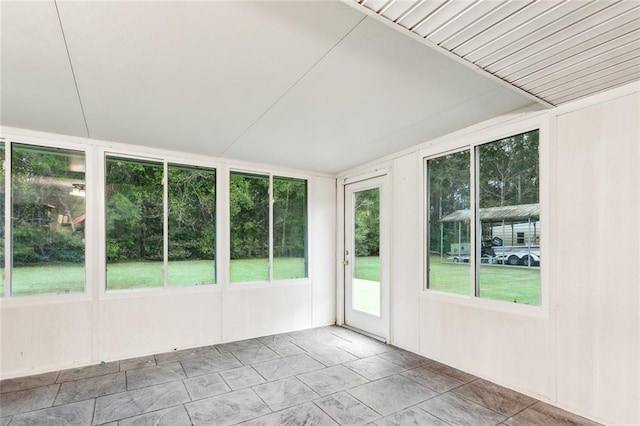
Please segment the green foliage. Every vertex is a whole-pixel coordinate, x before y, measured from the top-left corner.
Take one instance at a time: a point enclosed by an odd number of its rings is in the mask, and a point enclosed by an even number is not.
[[[440,219],[445,216],[457,210],[468,209],[470,205],[470,152],[467,150],[428,160],[429,209],[430,235],[430,250],[440,252],[441,248]],[[458,241],[458,228],[453,224],[444,227],[444,252],[449,251],[450,244]],[[462,242],[469,242],[468,221],[462,228],[463,233]]]
[[[479,204],[481,208],[537,203],[539,191],[539,163],[538,159],[539,131],[521,134],[483,145],[479,149]]]
[[[479,163],[478,195],[480,208],[537,203],[539,191],[539,159],[538,149],[539,131],[532,131],[482,145],[478,149]],[[470,222],[443,224],[442,229],[440,219],[456,210],[470,209],[470,151],[466,150],[432,159],[428,161],[429,210],[429,248],[431,252],[449,252],[452,244],[457,244],[461,234],[461,242],[470,242]]]
[[[354,220],[354,246],[355,256],[359,257],[366,256],[379,256],[380,236],[380,212],[379,187],[361,191],[355,193]]]
[[[215,170],[196,168],[188,168],[172,165],[168,167],[168,207],[169,231],[169,260],[199,259],[204,260],[213,260],[215,248]]]
[[[231,259],[258,258],[269,258],[269,211],[268,200],[269,178],[265,176],[231,172],[230,177],[230,213],[231,217],[230,226]]]
[[[109,158],[107,162],[107,259],[109,263],[116,262],[142,260],[163,260],[164,238],[163,219],[164,215],[163,198],[163,164],[157,163]],[[215,247],[215,170],[200,168],[168,165],[168,202],[169,260],[213,260]]]
[[[298,257],[305,258],[306,232],[307,185],[304,180],[273,177],[274,204],[274,257]]]
[[[85,213],[85,198],[69,195],[74,183],[84,185],[84,173],[71,170],[69,163],[71,157],[83,157],[82,153],[66,150],[52,149],[15,144],[12,151],[12,194],[13,198],[12,215],[13,249],[13,264],[17,266],[34,263],[61,262],[80,263],[84,261],[84,221],[73,221]]]
[[[163,256],[163,188],[162,184],[163,170],[163,165],[159,163],[137,161],[114,158],[107,158],[106,166],[106,231],[107,261],[111,262],[127,260],[161,260]]]

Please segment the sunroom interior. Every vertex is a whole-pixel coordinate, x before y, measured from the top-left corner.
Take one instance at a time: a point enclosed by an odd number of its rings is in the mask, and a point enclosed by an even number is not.
[[[38,374],[333,325],[352,327],[397,348],[434,360],[596,422],[625,425],[640,424],[640,60],[640,3],[633,1],[497,1],[337,0],[333,1],[91,2],[1,2],[1,206],[0,379],[7,380]]]

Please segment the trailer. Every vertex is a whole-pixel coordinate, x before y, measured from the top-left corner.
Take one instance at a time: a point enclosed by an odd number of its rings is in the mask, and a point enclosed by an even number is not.
[[[540,235],[541,229],[539,217],[539,203],[508,206],[492,207],[479,209],[477,214],[480,224],[479,232],[481,239],[479,258],[481,263],[514,266],[539,266],[541,261],[540,250]],[[440,231],[441,249],[445,242],[445,226],[447,226],[450,244],[450,249],[447,253],[449,260],[455,263],[468,263],[470,259],[470,243],[464,241],[470,241],[470,219],[471,215],[469,209],[455,211],[440,219]],[[452,239],[452,233],[457,234]]]

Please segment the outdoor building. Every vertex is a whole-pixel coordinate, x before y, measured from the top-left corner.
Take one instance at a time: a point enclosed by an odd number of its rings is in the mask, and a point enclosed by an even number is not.
[[[0,1],[0,425],[263,424],[583,424],[640,425],[640,2],[633,0],[422,1],[413,0],[73,2],[43,1]]]

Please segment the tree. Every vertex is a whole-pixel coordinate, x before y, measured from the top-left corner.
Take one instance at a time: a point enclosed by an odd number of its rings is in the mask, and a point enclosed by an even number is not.
[[[356,257],[367,256],[379,256],[380,236],[380,211],[379,188],[373,188],[366,190],[360,191],[355,194],[354,219],[354,253]]]
[[[538,131],[517,135],[483,145],[479,149],[479,188],[480,208],[537,203],[539,190]]]

